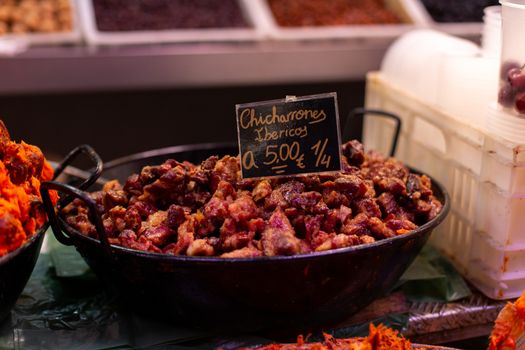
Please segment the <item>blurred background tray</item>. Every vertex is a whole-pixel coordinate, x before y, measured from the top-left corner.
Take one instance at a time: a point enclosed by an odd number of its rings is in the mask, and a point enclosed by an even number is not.
[[[366,72],[377,69],[386,50],[397,37],[411,29],[432,26],[420,0],[385,0],[386,5],[407,23],[396,25],[360,25],[332,27],[284,28],[277,25],[266,0],[238,0],[249,23],[254,28],[236,29],[205,29],[104,32],[97,29],[92,0],[72,0],[76,8],[74,33],[35,34],[27,35],[27,39],[40,47],[30,47],[27,51],[6,57],[0,57],[0,94],[95,91],[165,88],[212,87],[329,82],[364,81]],[[472,39],[479,40],[480,29],[469,32]],[[24,40],[22,36],[16,35],[9,38]],[[90,45],[81,45],[83,39]],[[53,72],[53,78],[49,79],[49,72]]]
[[[326,26],[290,27],[283,27],[278,24],[267,0],[247,0],[257,13],[262,26],[269,37],[276,40],[302,40],[325,39],[359,38],[364,41],[376,39],[393,39],[406,32],[424,23],[421,19],[412,15],[418,11],[413,8],[413,0],[384,0],[385,7],[398,16],[402,23],[398,24],[378,24],[356,25]]]
[[[423,2],[427,0],[406,0],[411,2],[411,6],[407,6],[407,8],[410,12],[410,16],[414,18],[416,22],[423,26],[444,32],[453,35],[476,40],[479,39],[479,35],[483,27],[483,19],[481,18],[477,21],[462,22],[458,20],[452,20],[449,22],[441,22],[433,18],[432,14]],[[480,3],[480,0],[462,0],[457,2],[457,6],[464,6],[470,2],[469,4]],[[492,0],[485,1],[490,5],[497,5],[499,2]],[[434,3],[439,4],[439,2],[444,0],[433,0]],[[449,5],[452,1],[448,1]]]
[[[220,41],[225,42],[248,41],[253,41],[259,39],[263,36],[259,23],[257,15],[247,1],[241,0],[237,1],[248,27],[230,28],[199,28],[177,29],[153,30],[102,31],[98,28],[96,15],[94,7],[93,0],[80,0],[78,3],[82,20],[82,26],[84,35],[87,43],[93,45],[118,45],[141,44],[173,43],[180,42],[213,42]]]
[[[72,30],[63,32],[39,33],[35,32],[23,34],[10,34],[0,35],[0,41],[4,40],[11,41],[20,41],[24,44],[32,46],[38,45],[39,46],[43,46],[71,44],[80,44],[82,41],[82,36],[79,10],[77,0],[70,0],[72,21]]]

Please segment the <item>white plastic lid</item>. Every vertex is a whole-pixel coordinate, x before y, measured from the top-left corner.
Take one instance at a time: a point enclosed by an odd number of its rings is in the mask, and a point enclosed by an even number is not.
[[[501,6],[499,5],[492,5],[494,6],[489,6],[484,8],[484,18],[488,18],[493,19],[497,21],[501,21]]]

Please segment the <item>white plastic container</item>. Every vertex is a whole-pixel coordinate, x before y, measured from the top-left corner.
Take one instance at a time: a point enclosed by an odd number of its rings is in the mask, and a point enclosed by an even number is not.
[[[484,56],[489,58],[493,58],[500,59],[501,51],[501,6],[491,6],[484,9],[484,23],[482,31],[482,51]]]
[[[407,33],[393,43],[385,55],[381,65],[381,71],[389,80],[410,92],[417,94],[427,103],[433,105],[443,104],[439,90],[448,83],[445,76],[445,57],[455,57],[474,58],[480,54],[480,48],[471,41],[454,37],[434,30],[424,29]]]
[[[484,124],[484,117],[486,113],[488,101],[494,101],[497,94],[498,86],[498,76],[499,60],[495,57],[488,57],[484,55],[468,56],[470,55],[457,55],[449,54],[442,57],[442,71],[440,83],[438,87],[438,93],[437,106],[452,115],[459,117],[467,122]]]
[[[519,296],[525,289],[525,200],[525,145],[509,141],[484,130],[483,123],[469,123],[421,100],[414,94],[394,84],[382,73],[370,73],[367,78],[366,104],[367,108],[381,109],[397,114],[403,121],[396,158],[430,175],[446,186],[451,198],[451,210],[447,219],[432,235],[431,242],[452,261],[459,271],[487,296],[496,299],[506,299]],[[363,140],[366,148],[387,152],[390,146],[393,125],[378,118],[365,119]]]
[[[494,25],[490,22],[490,27],[486,31],[488,47],[481,48],[468,40],[459,38],[429,29],[413,31],[402,36],[390,48],[383,59],[381,70],[386,79],[416,96],[428,104],[440,108],[444,111],[470,123],[480,123],[484,125],[484,120],[488,101],[494,100],[497,94],[499,61],[495,47],[499,46],[500,41],[494,37]]]
[[[262,38],[264,34],[260,23],[257,19],[257,9],[251,3],[252,0],[238,0],[242,11],[250,27],[244,28],[220,28],[186,29],[154,30],[132,31],[121,31],[109,32],[99,31],[97,25],[92,0],[79,0],[79,6],[82,17],[82,27],[84,35],[88,44],[95,45],[120,45],[183,42],[214,42],[221,41],[225,42],[250,41],[254,41]]]
[[[502,5],[501,11],[502,21],[502,61],[510,59],[525,63],[525,45],[521,36],[525,29],[525,0],[499,0]]]
[[[324,39],[354,39],[362,41],[365,40],[386,40],[395,38],[423,24],[418,22],[419,18],[412,16],[418,12],[414,8],[416,0],[384,0],[385,6],[394,12],[404,23],[398,24],[372,25],[319,26],[311,27],[282,27],[278,25],[268,4],[267,0],[245,0],[251,2],[259,17],[264,30],[270,38],[282,40],[301,40]]]

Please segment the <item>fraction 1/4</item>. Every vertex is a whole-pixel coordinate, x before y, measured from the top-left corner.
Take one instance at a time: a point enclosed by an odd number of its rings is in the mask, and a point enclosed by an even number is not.
[[[313,147],[312,145],[311,150],[313,150],[315,155],[317,156],[316,161],[316,167],[320,167],[320,165],[324,165],[327,168],[329,168],[331,160],[331,156],[325,154],[325,150],[328,142],[328,138],[326,138],[322,143],[320,139]]]

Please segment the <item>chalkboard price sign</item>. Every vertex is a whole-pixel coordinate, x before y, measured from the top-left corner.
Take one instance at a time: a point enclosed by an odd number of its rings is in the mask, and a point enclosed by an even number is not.
[[[238,136],[241,161],[242,178],[249,178],[291,175],[341,171],[339,123],[336,92],[327,94],[298,97],[287,97],[286,99],[236,105]]]

